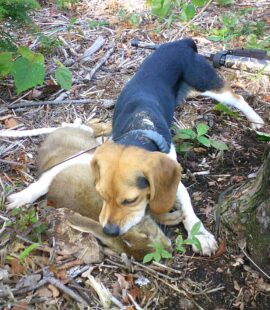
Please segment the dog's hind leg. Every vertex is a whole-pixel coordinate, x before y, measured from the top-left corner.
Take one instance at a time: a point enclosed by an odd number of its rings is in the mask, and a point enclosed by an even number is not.
[[[264,124],[264,122],[262,118],[254,111],[244,99],[241,95],[235,94],[230,87],[224,87],[218,90],[208,91],[206,91],[200,94],[214,99],[226,105],[228,105],[236,108],[242,112],[250,122],[253,129],[257,129],[261,128]]]
[[[257,129],[263,126],[264,122],[260,116],[252,109],[242,96],[234,93],[231,88],[227,86],[223,80],[217,73],[210,63],[201,55],[197,54],[194,60],[191,64],[187,64],[184,77],[184,82],[190,87],[204,96],[210,97],[227,105],[232,106],[240,110],[247,118],[251,123],[252,129]]]

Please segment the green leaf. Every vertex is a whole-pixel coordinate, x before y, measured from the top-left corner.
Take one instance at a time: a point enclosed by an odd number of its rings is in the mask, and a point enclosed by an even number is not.
[[[209,35],[211,36],[207,36],[207,40],[208,39],[215,42],[221,41],[223,39],[222,36],[214,35]]]
[[[221,6],[224,6],[229,5],[234,3],[234,0],[217,0],[217,4]]]
[[[22,253],[19,255],[19,259],[22,261],[23,260],[28,256],[29,256],[30,252],[37,248],[40,244],[36,243],[34,243],[24,249]]]
[[[193,149],[194,146],[193,143],[188,142],[184,142],[182,143],[176,147],[177,152],[183,153],[187,152],[192,149]]]
[[[198,250],[201,251],[202,251],[202,247],[200,242],[198,238],[194,237],[192,238],[193,242],[193,246],[194,244]]]
[[[201,222],[200,221],[196,223],[192,226],[191,233],[192,236],[196,235],[200,233],[201,226]]]
[[[173,4],[172,0],[151,0],[153,1],[149,1],[151,5],[151,10],[152,14],[160,18],[164,18],[166,16],[170,14],[173,6]]]
[[[197,135],[200,136],[204,135],[208,132],[209,128],[209,126],[203,123],[199,123],[196,127]]]
[[[161,256],[160,253],[156,252],[154,252],[153,255],[155,261],[158,262],[161,260]]]
[[[239,113],[237,112],[232,111],[232,110],[225,105],[221,103],[219,103],[214,106],[213,111],[216,111],[221,112],[231,117],[233,117],[237,118],[239,115]]]
[[[196,133],[191,129],[181,129],[179,130],[178,130],[174,138],[175,139],[189,139],[194,140],[196,137]]]
[[[27,59],[32,63],[38,63],[43,65],[44,63],[44,56],[40,53],[35,53],[28,48],[24,46],[20,46],[18,49],[18,53],[22,55],[22,57],[26,58]]]
[[[227,144],[219,140],[210,139],[211,145],[213,147],[217,149],[222,151],[227,150],[228,150],[228,148]]]
[[[191,0],[191,3],[195,6],[199,7],[203,7],[207,2],[209,0]]]
[[[163,249],[163,251],[161,253],[161,257],[164,258],[169,259],[167,258],[172,258],[172,254],[169,252]]]
[[[180,19],[184,21],[188,21],[192,19],[195,15],[196,11],[194,5],[190,4],[188,4],[184,3],[182,6],[182,11]]]
[[[264,132],[256,131],[255,131],[259,140],[264,141],[270,141],[270,134]]]
[[[7,76],[10,72],[13,65],[12,57],[12,53],[10,52],[2,52],[4,53],[0,53],[0,76]]]
[[[145,255],[143,259],[143,263],[147,263],[153,260],[154,258],[154,254],[152,253],[148,253],[150,254]]]
[[[188,245],[193,245],[193,243],[194,243],[192,238],[188,238],[190,239],[185,239],[183,242],[183,244]]]
[[[57,82],[60,84],[61,88],[68,90],[71,88],[72,84],[72,74],[70,70],[63,66],[64,67],[60,67],[56,70],[55,75]]]
[[[201,144],[207,147],[210,147],[211,146],[211,142],[207,137],[203,136],[199,136],[198,138],[197,136],[197,141]]]
[[[32,63],[27,59],[23,57],[19,57],[15,62],[13,66],[12,67],[11,74],[13,75],[16,87],[17,92],[18,94],[25,90],[29,89],[38,85],[42,85],[44,81],[45,75],[45,70],[44,66],[40,63]]]

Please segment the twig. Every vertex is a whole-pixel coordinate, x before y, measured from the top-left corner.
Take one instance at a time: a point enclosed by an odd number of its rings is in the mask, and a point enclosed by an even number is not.
[[[87,271],[82,274],[82,277],[84,277],[88,279],[89,283],[94,290],[95,290],[98,295],[103,308],[108,309],[110,309],[111,304],[112,300],[111,298],[112,296],[110,292],[103,284],[98,282],[91,274],[91,270],[90,267]]]
[[[131,294],[127,294],[130,300],[134,306],[136,310],[143,310],[134,299]]]
[[[171,281],[174,281],[175,282],[179,280],[181,278],[177,277],[179,278],[173,278],[167,275],[161,273],[157,271],[152,269],[149,267],[138,262],[134,261],[133,264],[134,264],[141,267],[142,268],[150,272],[152,273],[150,274],[155,274],[163,277]]]
[[[152,264],[157,266],[158,267],[159,267],[172,272],[183,275],[183,272],[172,268],[158,262],[154,261],[153,260]]]
[[[247,253],[244,248],[245,247],[243,247],[238,244],[240,248],[246,257],[259,271],[266,277],[270,280],[270,276],[255,263],[252,259]]]
[[[9,106],[8,108],[11,109],[15,109],[24,107],[28,107],[46,105],[59,105],[63,104],[67,105],[72,104],[101,104],[106,108],[110,108],[114,106],[115,101],[111,99],[68,99],[66,100],[59,100],[49,101],[51,100],[45,101],[22,101],[21,103],[14,105]]]
[[[0,159],[0,162],[6,164],[17,166],[26,167],[26,166],[28,167],[32,167],[32,168],[35,166],[31,165],[17,162],[9,160]]]
[[[56,287],[75,300],[81,304],[88,306],[90,306],[88,302],[84,301],[86,300],[81,297],[81,296],[77,294],[72,290],[62,283],[62,282],[55,278],[50,276],[45,278],[47,282],[48,282]]]
[[[81,57],[80,62],[83,63],[89,60],[93,54],[99,50],[102,46],[104,44],[105,40],[102,36],[99,36],[91,46],[91,47],[85,50],[83,56]]]
[[[113,52],[115,48],[115,46],[112,46],[99,61],[98,61],[90,72],[90,73],[87,74],[84,79],[88,81],[90,81],[93,77],[98,69],[107,61]]]

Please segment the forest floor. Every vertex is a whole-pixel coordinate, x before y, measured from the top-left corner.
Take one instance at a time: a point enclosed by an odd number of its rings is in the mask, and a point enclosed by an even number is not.
[[[43,207],[44,203],[36,203],[17,212],[7,211],[4,202],[9,193],[23,189],[38,177],[35,162],[38,147],[44,137],[38,136],[13,139],[1,138],[0,153],[1,198],[0,223],[0,309],[84,309],[105,309],[90,281],[90,272],[96,281],[103,284],[126,309],[268,309],[270,302],[270,283],[254,266],[238,246],[235,237],[222,226],[218,235],[219,249],[213,257],[195,256],[189,248],[185,254],[173,253],[173,258],[158,263],[144,264],[116,255],[105,253],[100,262],[87,263],[74,256],[63,254],[55,245],[54,238],[49,232],[54,212]],[[131,47],[130,42],[133,38],[150,43],[160,43],[188,36],[195,39],[201,54],[214,53],[226,48],[240,48],[247,43],[247,34],[241,34],[241,29],[260,21],[265,23],[264,31],[269,32],[269,8],[266,1],[239,0],[229,7],[220,7],[212,0],[205,10],[199,9],[192,21],[187,24],[176,20],[170,25],[166,21],[161,22],[152,16],[147,8],[129,6],[129,1],[116,1],[84,0],[65,11],[59,10],[53,5],[46,5],[32,16],[45,35],[54,38],[49,44],[42,45],[22,29],[17,34],[20,44],[46,53],[47,76],[45,85],[17,96],[11,80],[1,81],[0,129],[28,129],[61,126],[61,122],[72,122],[78,116],[85,122],[96,117],[103,122],[111,122],[114,102],[124,85],[132,76],[141,63],[152,51]],[[232,185],[239,185],[254,177],[263,160],[265,151],[269,143],[259,140],[255,133],[249,129],[249,123],[240,113],[236,116],[214,111],[215,101],[199,97],[190,99],[177,108],[175,115],[182,128],[192,128],[202,122],[210,127],[208,135],[226,143],[229,149],[223,152],[198,146],[186,153],[181,153],[178,158],[184,170],[183,181],[190,193],[196,212],[211,232],[217,231],[215,213],[220,195]],[[266,124],[262,131],[270,133],[270,88],[269,77],[260,73],[253,74],[242,71],[222,68],[218,71],[230,84],[237,93],[241,94],[264,120]],[[73,73],[73,86],[68,92],[57,86],[52,75],[56,67],[56,60],[60,60]],[[213,41],[209,39],[216,29],[224,27],[221,17],[229,13],[239,20],[230,34],[230,38]],[[82,62],[84,52],[99,38],[103,41],[99,50]],[[185,231],[181,226],[166,229],[173,241],[180,232],[185,236]],[[93,99],[89,104],[68,104],[69,99]],[[105,54],[106,60],[95,72],[92,78],[89,74],[96,64],[101,62]],[[62,100],[62,105],[43,104],[48,100],[53,101]],[[28,107],[23,105],[30,101],[40,101],[39,105]],[[39,245],[30,252],[30,246],[37,241]],[[118,308],[114,303],[108,309]],[[134,5],[143,1],[131,1]],[[109,99],[110,104],[106,105],[105,99]]]

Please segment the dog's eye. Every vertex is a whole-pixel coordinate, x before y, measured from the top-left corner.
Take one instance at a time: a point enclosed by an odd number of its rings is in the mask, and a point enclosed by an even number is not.
[[[120,203],[123,205],[128,205],[133,203],[137,201],[136,200],[139,198],[137,197],[133,199],[125,199]]]

